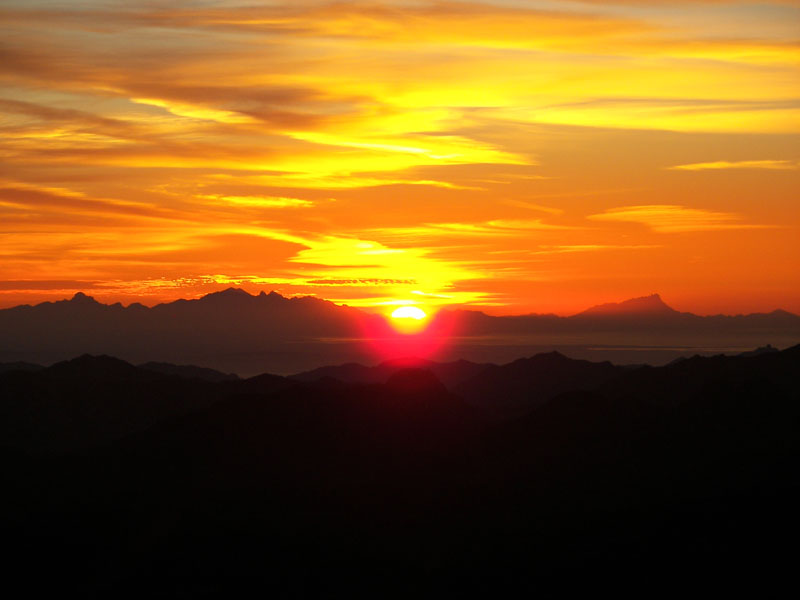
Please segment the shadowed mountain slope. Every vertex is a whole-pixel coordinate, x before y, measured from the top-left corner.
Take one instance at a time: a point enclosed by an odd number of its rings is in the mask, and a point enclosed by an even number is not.
[[[177,376],[188,379],[198,379],[211,382],[234,381],[241,379],[236,374],[224,373],[213,369],[198,367],[190,365],[176,365],[169,363],[150,362],[139,365],[140,368],[165,374]]]
[[[166,376],[105,357],[84,357],[35,373],[8,373],[0,377],[2,406],[32,403],[37,410],[5,415],[0,461],[8,487],[0,499],[0,525],[14,554],[7,564],[8,586],[21,577],[35,590],[73,589],[87,593],[132,597],[153,589],[170,596],[264,592],[279,596],[321,596],[335,588],[354,596],[462,595],[478,591],[505,595],[567,585],[579,572],[583,581],[649,585],[740,587],[748,576],[767,594],[793,571],[786,543],[798,535],[795,513],[799,496],[800,346],[779,352],[741,357],[698,357],[660,368],[621,369],[608,364],[579,364],[556,354],[539,355],[475,375],[501,384],[503,373],[535,390],[535,382],[560,371],[577,386],[562,393],[550,382],[549,398],[519,418],[496,420],[447,390],[429,369],[408,368],[395,371],[384,384],[350,384],[325,379],[305,384],[267,375],[248,380],[218,383]],[[14,451],[14,427],[31,429],[36,419],[47,421],[48,435],[59,438],[58,427],[85,432],[111,427],[102,444],[44,458]],[[133,405],[175,407],[120,437],[116,422],[103,416],[107,410],[131,419]],[[74,402],[78,402],[60,424],[40,408]],[[593,390],[577,373],[597,379]],[[481,406],[503,398],[494,392]]]
[[[491,365],[455,387],[454,391],[473,405],[482,406],[498,414],[514,414],[528,411],[535,407],[545,403],[563,392],[595,389],[605,382],[626,372],[630,368],[615,366],[608,362],[598,363],[568,358],[557,352],[552,352],[518,360],[503,366]]]
[[[487,368],[490,365],[473,363],[469,361],[463,360],[446,363],[441,363],[418,358],[404,358],[384,362],[376,366],[370,367],[355,363],[351,363],[343,365],[323,367],[306,372],[290,376],[293,380],[305,382],[314,382],[327,377],[348,383],[384,383],[397,372],[409,368],[418,368],[430,370],[446,387],[451,388],[466,380]]]
[[[148,428],[175,416],[188,414],[206,408],[216,401],[238,392],[267,393],[291,384],[282,377],[267,375],[243,381],[226,379],[216,382],[197,377],[186,378],[186,368],[178,375],[135,366],[113,357],[84,355],[37,371],[17,371],[0,373],[0,446],[14,447],[37,453],[48,453],[92,447]]]
[[[0,363],[0,373],[12,372],[13,371],[26,371],[24,372],[38,371],[44,369],[42,365],[20,361],[19,362],[5,363]]]

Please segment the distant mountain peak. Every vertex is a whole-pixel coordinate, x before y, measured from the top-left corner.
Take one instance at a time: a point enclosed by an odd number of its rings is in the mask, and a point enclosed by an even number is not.
[[[221,291],[215,292],[210,293],[203,296],[203,299],[211,297],[253,297],[248,292],[241,288],[230,287]]]
[[[94,297],[86,295],[85,293],[79,291],[71,298],[70,302],[76,303],[91,304],[98,304]]]
[[[650,295],[630,299],[617,303],[607,303],[594,306],[578,314],[580,315],[593,316],[607,315],[611,316],[632,315],[657,315],[676,314],[677,312],[665,303],[657,292]]]
[[[575,359],[570,358],[557,351],[553,350],[554,351],[538,353],[536,355],[528,357],[523,357],[515,360],[511,364],[523,367],[527,367],[533,364],[558,364],[575,362]]]
[[[274,302],[290,300],[274,290],[267,293],[263,291],[255,295],[251,294],[242,288],[234,287],[230,287],[223,290],[209,293],[200,298],[201,301],[225,301],[230,300],[237,301],[257,300],[262,301],[267,300]]]
[[[274,304],[276,303],[280,303],[289,301],[290,299],[273,290],[268,293],[263,292],[258,296],[263,300],[269,301]]]
[[[127,362],[112,356],[103,354],[99,355],[84,354],[78,357],[68,360],[59,362],[49,367],[45,371],[50,374],[58,376],[79,377],[87,377],[93,379],[105,379],[121,377],[126,378],[137,378],[140,374],[140,370]]]

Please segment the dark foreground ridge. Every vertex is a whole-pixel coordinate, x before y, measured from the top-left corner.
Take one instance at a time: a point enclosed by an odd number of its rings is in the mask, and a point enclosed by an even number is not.
[[[4,479],[0,518],[7,554],[4,579],[9,590],[20,583],[31,593],[72,591],[88,596],[236,597],[252,591],[273,597],[457,597],[480,594],[496,597],[576,586],[628,588],[638,595],[673,585],[682,590],[738,588],[750,582],[766,595],[794,573],[800,450],[800,345],[780,352],[766,350],[747,356],[694,357],[663,367],[624,368],[546,353],[503,366],[398,364],[382,382],[346,383],[328,373],[313,382],[266,375],[243,380],[186,368],[135,366],[108,356],[85,356],[42,369],[20,364],[0,374],[0,464]],[[447,388],[433,371],[463,374]]]

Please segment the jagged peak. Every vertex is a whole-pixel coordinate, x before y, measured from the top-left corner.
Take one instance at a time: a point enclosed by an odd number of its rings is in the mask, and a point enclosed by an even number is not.
[[[289,299],[278,292],[274,290],[267,293],[262,290],[257,294],[251,294],[242,288],[232,286],[222,290],[211,292],[201,297],[201,299],[212,297],[239,297],[262,298],[266,298],[281,299],[285,300]]]
[[[312,296],[295,296],[287,297],[278,292],[273,290],[267,293],[262,291],[257,294],[251,294],[242,288],[234,287],[230,287],[223,290],[209,293],[198,299],[202,302],[218,302],[233,301],[246,302],[251,300],[261,302],[275,304],[291,303],[294,304],[315,304],[336,306],[332,303]]]
[[[254,297],[245,290],[241,288],[234,287],[230,287],[223,290],[209,293],[202,297],[203,299],[211,297]]]
[[[219,291],[211,292],[199,298],[200,302],[236,300],[242,301],[253,300],[285,300],[285,298],[273,290],[266,295],[263,291],[258,294],[252,294],[241,288],[232,286]]]
[[[70,300],[70,302],[80,303],[84,303],[89,304],[89,303],[98,304],[94,297],[88,295],[81,291],[76,292]]]

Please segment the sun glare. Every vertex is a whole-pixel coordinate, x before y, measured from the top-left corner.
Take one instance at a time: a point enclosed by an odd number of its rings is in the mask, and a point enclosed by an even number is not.
[[[397,308],[392,312],[390,321],[393,327],[397,332],[405,335],[421,333],[427,326],[427,314],[420,308],[413,306],[402,306]]]
[[[426,313],[420,308],[413,306],[404,306],[398,308],[392,312],[391,316],[395,319],[406,319],[421,320],[426,318]]]

